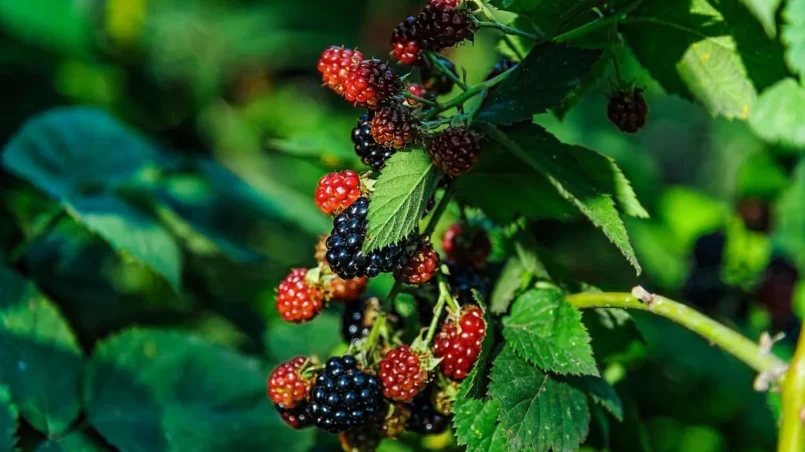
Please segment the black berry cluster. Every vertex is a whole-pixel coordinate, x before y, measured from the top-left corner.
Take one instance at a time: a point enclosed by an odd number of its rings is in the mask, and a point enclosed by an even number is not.
[[[335,218],[332,231],[326,242],[327,253],[326,258],[331,270],[342,279],[348,280],[358,277],[374,277],[382,273],[387,273],[402,269],[407,263],[408,259],[404,244],[393,244],[367,254],[361,251],[366,235],[369,202],[368,198],[362,197],[357,200],[345,211]]]
[[[358,369],[356,359],[350,355],[332,358],[327,362],[325,370],[317,377],[315,385],[311,388],[311,400],[309,411],[317,427],[332,433],[340,433],[365,424],[380,408],[382,398],[379,381],[376,377]]]
[[[396,151],[394,148],[387,148],[378,144],[372,136],[371,125],[374,113],[368,113],[363,115],[359,118],[356,126],[353,130],[351,135],[354,146],[355,152],[364,164],[376,171],[380,171],[384,167],[386,162]]]

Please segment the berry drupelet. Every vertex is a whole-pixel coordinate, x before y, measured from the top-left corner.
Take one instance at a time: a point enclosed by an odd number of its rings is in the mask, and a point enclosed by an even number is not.
[[[276,305],[278,311],[284,321],[295,323],[302,323],[313,319],[323,308],[324,291],[320,288],[310,284],[306,280],[308,269],[293,269],[289,275],[281,282],[277,290]]]
[[[356,359],[350,355],[345,355],[341,357],[335,357],[328,360],[325,371],[317,377],[315,385],[311,388],[311,400],[309,410],[317,427],[332,433],[338,433],[362,426],[375,415],[380,406],[382,399],[379,382],[376,377],[358,369]]]
[[[480,158],[481,154],[481,147],[477,135],[469,130],[462,128],[448,128],[433,138],[427,146],[427,151],[436,166],[440,168],[449,176],[456,177],[465,174],[473,168]]]
[[[415,140],[418,133],[418,121],[411,109],[399,104],[384,107],[378,111],[371,121],[371,133],[376,143],[387,148],[402,149],[408,144]]]
[[[416,352],[407,345],[403,345],[389,351],[379,363],[379,375],[384,397],[390,400],[398,402],[410,402],[426,387],[428,380],[428,371],[425,367],[427,358]]]
[[[441,10],[452,9],[457,8],[460,4],[462,0],[430,0],[429,5]]]
[[[402,83],[397,75],[384,63],[377,59],[363,61],[349,68],[345,77],[341,83],[344,89],[344,97],[356,106],[363,107],[373,110],[377,110],[389,99],[394,96],[399,95],[402,89]]]
[[[383,272],[391,272],[396,271],[404,267],[408,260],[405,250],[404,244],[393,244],[367,254],[361,251],[366,235],[369,200],[363,196],[357,200],[344,212],[336,217],[333,224],[333,229],[326,243],[327,249],[326,257],[331,270],[343,279],[348,280],[358,277],[374,277]]]
[[[333,213],[337,214],[347,208],[357,199],[361,196],[362,186],[360,177],[355,171],[349,170],[330,173],[320,179],[315,190],[315,202],[322,212],[328,215]]]
[[[308,358],[302,356],[298,356],[281,364],[273,370],[267,382],[268,394],[274,404],[281,408],[288,409],[295,408],[305,402],[306,402],[312,382],[312,378],[304,378],[302,371],[305,365],[309,362]]]
[[[361,160],[365,164],[371,167],[374,171],[379,171],[384,167],[386,162],[396,151],[382,146],[376,143],[372,135],[371,120],[375,114],[363,114],[358,120],[356,127],[352,130],[352,139],[356,154]]]
[[[408,17],[396,26],[391,37],[391,56],[401,63],[411,65],[418,63],[420,60],[424,42],[424,37],[422,33],[422,28],[418,22],[416,17]]]
[[[423,243],[412,256],[409,257],[407,264],[394,274],[398,281],[416,285],[428,282],[438,270],[440,261],[439,256],[430,243]]]
[[[342,84],[350,67],[358,64],[363,60],[363,56],[359,51],[341,47],[331,46],[323,51],[317,65],[317,68],[321,74],[323,83],[340,95],[344,95],[344,89]]]
[[[645,125],[648,112],[648,106],[643,95],[643,90],[638,88],[620,90],[610,97],[607,107],[607,117],[620,131],[627,133],[636,133]]]
[[[434,342],[433,353],[436,358],[443,358],[439,364],[442,371],[445,375],[456,380],[463,380],[472,369],[480,353],[483,340],[486,334],[486,322],[483,316],[483,312],[478,305],[468,305],[463,308],[457,319],[448,319],[443,325]]]

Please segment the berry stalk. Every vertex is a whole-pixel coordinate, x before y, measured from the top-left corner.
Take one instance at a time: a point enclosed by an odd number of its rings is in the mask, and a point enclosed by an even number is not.
[[[778,448],[778,452],[789,452],[805,450],[805,424],[802,417],[805,412],[805,331],[799,337],[795,353],[788,370],[784,376],[785,380],[782,385],[782,409],[780,438]]]
[[[531,33],[526,32],[522,30],[508,26],[496,21],[484,21],[476,20],[475,23],[478,27],[483,28],[489,28],[498,30],[505,34],[510,35],[519,36],[531,40],[535,41],[539,41],[540,37]]]
[[[446,281],[441,271],[437,276],[438,277],[439,297],[433,311],[433,317],[429,326],[425,340],[425,344],[430,345],[435,335],[440,318],[445,306],[448,305],[453,312],[460,312],[460,307],[457,302],[453,299]]]
[[[785,363],[770,353],[765,351],[757,344],[733,330],[683,304],[664,297],[646,292],[643,288],[638,286],[633,289],[632,293],[582,293],[566,296],[567,302],[578,309],[599,308],[611,308],[634,309],[649,312],[666,318],[690,330],[706,339],[710,343],[717,346],[762,374],[771,375],[777,374],[786,367]]]
[[[457,85],[463,90],[465,91],[469,88],[456,74],[447,67],[446,67],[442,61],[435,53],[429,51],[425,53],[426,58],[430,61],[433,66],[453,81]]]
[[[434,109],[423,118],[426,121],[433,119],[441,113],[462,104],[471,98],[484,92],[503,82],[516,68],[516,66],[484,82],[468,87],[462,94],[443,104],[441,108]]]
[[[497,22],[497,20],[494,15],[494,14],[485,1],[481,0],[475,0],[474,4],[475,3],[479,8],[484,17],[488,20]],[[510,35],[504,34],[503,39],[506,44],[510,49],[518,58],[521,62],[525,56],[520,49],[514,42],[511,38]]]
[[[437,102],[433,101],[417,96],[406,90],[407,91],[403,91],[402,95],[406,98],[410,99],[422,104],[438,108],[442,106]]]

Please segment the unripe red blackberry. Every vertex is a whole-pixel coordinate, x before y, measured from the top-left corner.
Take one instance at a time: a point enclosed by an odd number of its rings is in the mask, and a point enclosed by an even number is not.
[[[450,47],[466,39],[472,40],[474,33],[476,29],[471,19],[471,13],[466,9],[440,9],[430,5],[426,5],[422,10],[417,18],[417,22],[422,27],[427,47],[433,49],[441,49]]]
[[[448,260],[456,263],[480,267],[485,262],[492,250],[492,246],[488,236],[483,228],[477,227],[473,227],[460,223],[455,223],[448,228],[443,237],[442,245]]]
[[[474,133],[466,129],[460,128],[448,128],[434,137],[427,146],[427,151],[431,157],[435,165],[440,168],[449,176],[456,177],[464,174],[471,170],[480,158],[481,150],[479,139]]]
[[[306,281],[307,269],[300,268],[292,270],[290,274],[281,282],[277,290],[276,305],[278,311],[284,321],[295,323],[303,323],[312,319],[322,310],[324,294],[320,288],[310,284]]]
[[[356,278],[349,280],[345,280],[334,274],[327,291],[327,296],[329,300],[347,302],[356,302],[366,289],[368,281],[366,277],[360,278]]]
[[[435,95],[442,95],[450,93],[452,91],[454,83],[453,79],[436,68],[429,66],[421,68],[421,76],[423,84],[428,91]],[[444,67],[454,75],[458,77],[456,68],[454,63],[448,59],[441,56],[437,56]]]
[[[333,214],[339,214],[361,196],[362,188],[360,177],[355,171],[349,170],[330,173],[320,179],[315,190],[315,202],[322,212],[328,215]]]
[[[389,351],[379,363],[379,375],[381,387],[384,395],[387,399],[399,402],[411,402],[417,394],[421,392],[427,384],[429,378],[427,366],[428,358],[414,351],[407,345],[403,345]]]
[[[414,140],[418,134],[417,125],[418,121],[410,109],[400,104],[386,106],[379,110],[371,121],[371,133],[376,143],[388,148],[401,149]]]
[[[407,264],[395,273],[395,276],[398,281],[416,285],[423,284],[429,281],[438,270],[440,260],[438,255],[430,243],[422,243],[413,255],[409,257]]]
[[[281,364],[274,369],[268,379],[267,384],[267,392],[273,403],[280,408],[288,409],[295,408],[307,400],[313,381],[313,376],[305,378],[302,371],[305,365],[309,363],[309,359],[302,356],[297,356]]]
[[[643,90],[638,88],[620,90],[610,97],[607,107],[607,117],[620,131],[627,133],[636,133],[645,125],[648,112],[648,106],[643,95]]]
[[[322,75],[322,82],[341,96],[344,92],[341,82],[342,83],[350,67],[359,64],[363,59],[361,52],[343,47],[331,46],[323,51],[316,67]]]
[[[483,340],[486,334],[487,325],[480,307],[476,305],[467,305],[459,314],[458,318],[450,318],[444,323],[433,344],[433,355],[437,358],[443,358],[439,365],[445,375],[456,380],[463,380],[473,368],[480,353]]]
[[[508,58],[504,57],[497,63],[495,65],[486,77],[486,81],[492,79],[518,65],[518,63]]]
[[[399,94],[402,89],[402,84],[398,76],[384,63],[377,59],[363,60],[360,64],[350,67],[342,83],[345,98],[356,106],[363,107],[376,111],[388,99]]]
[[[396,26],[391,37],[391,55],[401,63],[411,65],[418,63],[420,60],[425,38],[422,34],[422,29],[415,17],[409,17]]]
[[[406,88],[412,94],[417,97],[425,99],[429,97],[429,93],[427,89],[421,84],[409,83]],[[410,107],[415,108],[421,107],[420,103],[412,99],[407,98],[403,101],[405,105]]]

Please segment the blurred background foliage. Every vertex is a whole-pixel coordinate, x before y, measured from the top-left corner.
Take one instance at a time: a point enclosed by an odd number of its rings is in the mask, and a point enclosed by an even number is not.
[[[117,191],[127,204],[103,198],[104,214],[133,204],[160,220],[142,233],[167,234],[166,247],[177,246],[174,261],[143,266],[141,257],[114,252],[118,244],[104,240],[104,223],[92,223],[93,206],[75,202],[69,215],[54,213],[57,202],[74,202],[57,188],[43,190],[52,174],[35,174],[25,180],[4,172],[0,239],[10,261],[59,307],[88,355],[98,340],[131,324],[194,333],[257,358],[263,370],[297,353],[327,355],[340,349],[337,307],[307,326],[285,325],[273,310],[274,288],[291,266],[312,266],[315,240],[330,227],[311,200],[315,183],[326,171],[357,166],[349,135],[359,113],[321,87],[314,65],[321,50],[332,43],[359,47],[365,54],[385,58],[389,32],[401,18],[419,9],[421,2],[376,0],[76,0],[0,0],[0,142],[31,151],[66,143],[86,129],[112,137],[81,148],[70,162],[42,159],[76,176],[76,192],[93,194],[92,172],[108,163],[137,175]],[[626,221],[645,274],[638,279],[614,248],[583,219],[566,223],[539,220],[529,225],[544,255],[568,268],[575,277],[604,289],[623,290],[637,284],[692,304],[756,339],[762,331],[784,331],[794,339],[805,311],[805,290],[797,275],[805,260],[805,167],[796,165],[799,155],[786,148],[768,145],[754,136],[745,122],[711,117],[697,105],[663,92],[625,48],[620,56],[625,77],[645,87],[650,110],[648,125],[634,137],[621,134],[605,118],[610,73],[562,117],[548,113],[535,119],[565,142],[593,148],[615,159],[631,181],[652,219]],[[628,363],[606,367],[607,380],[615,382],[627,406],[627,423],[609,425],[612,450],[696,451],[759,451],[772,449],[776,433],[774,417],[763,395],[752,391],[752,372],[695,336],[655,318],[636,316],[647,343],[630,352]],[[447,51],[470,81],[479,81],[498,59],[496,34],[481,32],[474,43]],[[383,444],[387,451],[427,449],[452,444],[448,434],[440,437]],[[297,447],[332,451],[333,439],[283,431]],[[118,162],[121,141],[141,148],[142,161]],[[31,426],[22,428],[23,449],[41,439]],[[384,294],[391,282],[379,277],[371,289]],[[19,132],[32,116],[43,122],[40,128]],[[706,265],[693,255],[718,255]],[[79,110],[44,111],[65,106],[85,106]],[[57,116],[75,113],[72,124]],[[403,298],[400,310],[412,309]],[[224,375],[209,385],[223,385]]]

